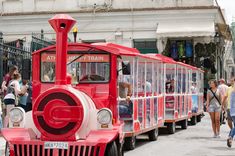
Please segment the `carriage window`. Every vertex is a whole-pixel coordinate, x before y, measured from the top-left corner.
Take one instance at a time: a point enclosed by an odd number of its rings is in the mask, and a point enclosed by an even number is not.
[[[187,81],[186,69],[184,68],[182,68],[182,93],[186,93],[187,91],[187,87],[186,89],[187,85],[186,87]]]
[[[122,60],[118,60],[118,87],[119,97],[122,98],[126,98],[128,96],[134,97],[135,95],[133,93],[134,88],[135,90],[134,81],[134,60],[131,58],[123,58]],[[122,63],[126,61],[127,59],[130,64],[130,74],[128,75],[124,75],[122,71],[119,69],[122,69]]]
[[[177,68],[178,68],[177,71],[178,75],[177,73],[177,93],[181,93],[182,89],[182,69],[179,65]]]
[[[68,54],[67,57],[67,73],[69,73],[72,77],[72,84],[85,83],[101,83],[108,82],[110,78],[110,59],[109,54],[81,54],[75,53],[77,54],[72,53],[74,54]],[[54,82],[55,80],[55,53],[43,53],[41,57],[41,81],[44,82]]]
[[[166,93],[173,93],[175,92],[176,84],[177,83],[175,79],[175,72],[176,70],[175,65],[167,64],[166,67],[165,71],[166,73],[166,83],[165,85],[166,89]]]
[[[190,90],[192,91],[190,92],[194,94],[198,93],[198,87],[200,87],[198,83],[198,74],[195,72],[193,72],[192,75],[192,82]]]
[[[45,53],[44,52],[41,56],[41,81],[44,82],[54,82],[55,80],[55,53],[49,53],[51,54]]]
[[[147,71],[146,76],[146,80],[145,84],[146,88],[146,93],[152,93],[152,62],[146,62],[146,69],[147,67],[146,73]]]
[[[157,85],[156,86],[157,88],[155,89],[159,92],[157,93],[160,94],[163,92],[163,88],[164,84],[162,83],[164,80],[164,74],[163,69],[164,71],[163,64],[159,62],[160,63],[156,63],[155,66],[156,66],[155,70],[156,76],[156,81],[155,81]]]
[[[144,96],[145,85],[144,81],[145,83],[145,62],[139,62],[138,67],[138,78],[137,76],[138,82],[138,86],[137,84],[138,92],[138,96]]]

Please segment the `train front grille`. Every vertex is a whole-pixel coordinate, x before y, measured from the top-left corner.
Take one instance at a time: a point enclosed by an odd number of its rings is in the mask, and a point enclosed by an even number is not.
[[[70,145],[68,149],[44,149],[44,146],[42,145],[37,145],[19,144],[14,144],[14,150],[15,156],[99,156],[100,151],[100,147],[98,146],[86,146]]]

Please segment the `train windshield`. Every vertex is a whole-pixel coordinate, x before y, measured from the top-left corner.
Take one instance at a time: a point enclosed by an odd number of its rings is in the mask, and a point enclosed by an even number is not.
[[[67,58],[67,73],[69,73],[72,77],[72,84],[85,83],[105,83],[109,82],[110,76],[110,55],[107,53],[79,53],[71,52],[73,53],[68,53]],[[41,81],[44,82],[54,82],[55,80],[55,68],[56,70],[55,63],[55,53],[51,52],[45,52],[41,54]]]

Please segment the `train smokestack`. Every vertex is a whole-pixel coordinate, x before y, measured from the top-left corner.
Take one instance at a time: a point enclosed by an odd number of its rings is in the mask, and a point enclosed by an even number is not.
[[[59,85],[63,85],[67,84],[66,77],[67,73],[66,69],[67,67],[66,62],[67,64],[67,59],[64,58],[67,58],[67,47],[68,33],[76,22],[71,16],[64,14],[59,14],[57,15],[56,15],[52,18],[49,21],[50,24],[55,31],[56,33],[56,75],[55,84]]]

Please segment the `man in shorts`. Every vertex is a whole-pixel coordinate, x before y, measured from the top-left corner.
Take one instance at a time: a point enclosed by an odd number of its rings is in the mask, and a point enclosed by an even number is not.
[[[233,128],[233,123],[232,118],[230,114],[230,100],[231,92],[233,91],[234,81],[235,83],[235,78],[233,78],[229,81],[231,81],[231,86],[229,87],[228,88],[224,97],[222,101],[222,103],[224,107],[223,107],[227,112],[227,119],[228,125],[231,131]]]

